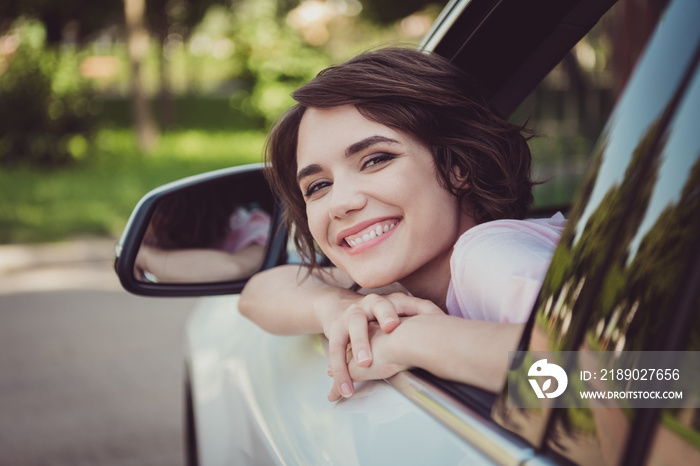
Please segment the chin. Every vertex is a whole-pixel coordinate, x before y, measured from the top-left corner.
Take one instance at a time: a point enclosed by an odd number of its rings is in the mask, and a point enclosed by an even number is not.
[[[366,289],[375,289],[394,284],[401,278],[400,271],[393,268],[377,266],[376,264],[369,264],[365,263],[361,264],[344,264],[339,261],[333,263],[355,282],[359,286]]]
[[[363,288],[368,289],[375,289],[390,285],[396,282],[397,280],[384,276],[380,277],[372,276],[361,276],[356,278],[353,277],[353,279],[357,284]]]

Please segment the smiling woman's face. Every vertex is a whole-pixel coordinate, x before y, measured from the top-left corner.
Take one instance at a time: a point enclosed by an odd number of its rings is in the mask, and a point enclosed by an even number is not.
[[[305,200],[310,232],[328,258],[363,287],[375,288],[399,281],[411,291],[413,282],[426,286],[434,278],[449,276],[449,260],[453,246],[460,234],[474,223],[459,207],[457,198],[438,183],[432,156],[426,147],[405,134],[364,118],[353,105],[327,109],[307,109],[300,123],[297,151],[298,183]]]

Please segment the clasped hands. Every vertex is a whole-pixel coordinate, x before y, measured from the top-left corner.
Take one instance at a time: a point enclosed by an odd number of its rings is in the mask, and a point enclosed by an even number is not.
[[[330,364],[327,373],[335,380],[328,396],[328,401],[336,401],[343,397],[350,397],[354,392],[353,382],[358,381],[387,378],[410,367],[403,357],[401,332],[397,331],[403,319],[420,314],[444,314],[442,310],[430,301],[410,296],[404,293],[399,292],[386,295],[370,294],[359,298],[339,312],[337,302],[334,307],[329,303],[317,302],[324,333],[329,340],[329,354]]]

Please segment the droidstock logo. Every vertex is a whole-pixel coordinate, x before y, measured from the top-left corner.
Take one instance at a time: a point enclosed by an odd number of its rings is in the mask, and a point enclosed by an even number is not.
[[[530,368],[528,372],[528,376],[533,377],[548,377],[541,388],[537,380],[532,378],[528,379],[538,398],[555,398],[561,395],[568,385],[568,377],[565,371],[558,365],[551,363],[547,363],[547,359],[542,359],[535,362]],[[550,393],[547,391],[551,388],[552,376],[557,382],[556,390]]]

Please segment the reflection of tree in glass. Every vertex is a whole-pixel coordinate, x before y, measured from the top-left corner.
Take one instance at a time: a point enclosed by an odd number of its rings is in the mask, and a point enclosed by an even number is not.
[[[624,279],[624,265],[627,261],[629,247],[646,214],[657,179],[661,161],[660,156],[666,141],[659,131],[665,126],[666,114],[652,125],[636,149],[626,171],[624,179],[618,190],[610,190],[606,196],[608,207],[616,207],[607,209],[604,202],[593,216],[597,221],[613,223],[612,218],[618,219],[617,232],[609,231],[605,237],[611,247],[603,249],[609,255],[599,254],[602,267],[607,261],[608,265],[602,280],[602,286],[598,292],[598,297],[594,302],[590,316],[581,315],[580,320],[586,319],[589,323],[599,322],[602,317],[620,321],[620,316],[615,314],[615,304],[620,298],[620,293]],[[588,238],[588,247],[595,247],[597,239],[595,233],[587,228],[582,236],[592,235]]]
[[[650,342],[655,341],[663,342],[665,338],[649,338],[653,335],[662,336],[675,320],[667,318],[673,314],[678,288],[684,281],[689,265],[688,257],[694,250],[694,246],[700,230],[700,162],[696,162],[684,186],[679,202],[666,207],[643,239],[636,254],[625,271],[624,263],[616,264],[620,271],[620,279],[610,285],[612,297],[611,302],[619,316],[615,330],[625,337],[618,349],[631,350],[660,350],[668,348],[649,348]],[[643,311],[637,313],[637,308]]]
[[[603,289],[602,297],[595,297],[603,280],[614,279],[618,264],[624,262],[629,244],[643,218],[648,206],[659,169],[661,148],[658,143],[668,118],[668,109],[647,131],[636,147],[621,184],[611,186],[596,209],[585,222],[585,228],[576,242],[574,228],[567,228],[552,261],[552,272],[544,280],[542,297],[539,303],[537,323],[547,331],[551,349],[573,349],[581,335],[568,332],[569,328],[583,329],[582,323],[590,317],[589,312],[606,315],[612,312],[610,289]],[[582,221],[581,217],[595,182],[593,177],[599,169],[604,155],[608,157],[616,156],[607,152],[603,144],[595,159],[595,168],[584,182],[582,199],[573,207],[570,222],[574,225]],[[574,308],[581,292],[587,294],[582,303],[598,302],[592,309]],[[607,268],[607,276],[603,275]],[[613,267],[608,266],[612,261]]]
[[[587,314],[573,315],[580,321],[586,319],[588,323],[583,348],[597,351],[668,350],[700,350],[700,333],[697,323],[685,326],[678,338],[669,339],[668,332],[679,325],[678,319],[688,320],[677,313],[681,292],[688,284],[689,270],[697,254],[696,242],[700,232],[700,166],[697,154],[664,152],[669,137],[659,132],[665,117],[652,126],[636,149],[622,184],[611,188],[588,222],[579,242],[573,247],[567,242],[558,258],[562,277],[556,277],[565,283],[563,292],[568,295],[566,284],[577,283],[577,267],[583,262],[574,260],[582,254],[587,267],[602,267],[594,270],[606,270],[600,281],[600,290]],[[667,442],[677,442],[700,451],[700,417],[696,408],[665,410],[657,435],[654,454],[667,460],[672,452]],[[664,176],[674,176],[683,187],[677,200],[671,196],[668,205],[657,213],[648,209],[655,189],[661,189],[657,181],[662,164],[675,157],[691,157],[696,161],[688,174],[665,172]],[[562,410],[556,421],[564,431],[587,437],[604,451],[601,433],[591,432],[590,415],[597,414],[590,410]],[[557,303],[551,299],[542,304],[538,322],[540,326],[553,325],[559,330],[564,325],[556,315]],[[606,223],[611,221],[613,212],[627,221],[618,225],[619,230],[612,235]],[[566,335],[554,341],[562,347],[571,348],[579,336]],[[653,226],[647,230],[639,230],[645,217],[655,215]],[[596,244],[601,244],[602,257],[594,258]],[[637,248],[632,248],[636,235],[644,234]],[[621,411],[619,415],[632,416],[631,412]],[[669,342],[678,346],[669,347]]]

